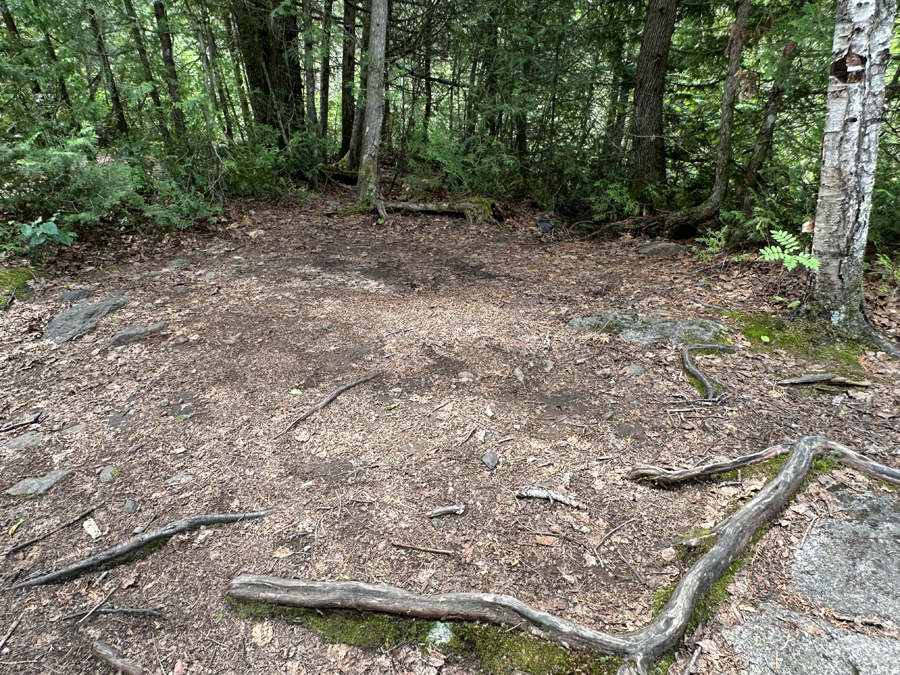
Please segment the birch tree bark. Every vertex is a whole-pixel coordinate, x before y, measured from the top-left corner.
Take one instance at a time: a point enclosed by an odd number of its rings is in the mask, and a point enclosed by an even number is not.
[[[371,5],[367,94],[363,138],[357,186],[357,206],[374,203],[379,197],[379,185],[378,154],[382,121],[384,84],[384,69],[388,13],[388,0],[372,0]]]
[[[871,208],[880,126],[885,100],[885,72],[890,56],[891,35],[896,11],[896,0],[838,0],[827,100],[827,108],[822,153],[821,175],[812,248],[812,255],[820,261],[819,269],[810,273],[805,310],[808,316],[827,320],[843,333],[853,333],[868,326],[864,316],[863,260]]]

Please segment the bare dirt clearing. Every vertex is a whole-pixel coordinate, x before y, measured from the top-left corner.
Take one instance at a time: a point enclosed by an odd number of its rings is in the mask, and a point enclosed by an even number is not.
[[[760,476],[733,484],[700,482],[669,490],[625,480],[635,462],[678,467],[742,455],[801,435],[822,434],[893,467],[900,442],[900,391],[897,364],[880,354],[863,353],[855,370],[873,383],[868,389],[790,390],[774,384],[784,377],[829,371],[835,364],[810,362],[784,351],[758,352],[740,332],[730,334],[739,352],[693,357],[700,368],[739,391],[721,406],[690,406],[697,393],[683,375],[679,345],[632,343],[569,329],[569,320],[602,309],[629,309],[652,317],[708,317],[739,331],[742,324],[689,299],[693,297],[740,312],[774,312],[773,294],[799,294],[797,282],[752,263],[645,257],[636,252],[642,241],[541,243],[531,217],[521,216],[498,227],[472,227],[459,217],[325,218],[325,198],[304,206],[240,205],[220,233],[173,235],[158,243],[136,240],[98,251],[85,246],[53,264],[57,275],[36,280],[32,299],[11,305],[0,330],[0,427],[43,410],[39,423],[0,434],[2,489],[57,469],[73,471],[44,495],[27,500],[3,494],[0,517],[10,547],[43,533],[94,506],[95,539],[78,523],[2,560],[3,585],[63,566],[130,538],[137,527],[156,527],[188,515],[278,509],[261,519],[176,536],[163,548],[140,560],[64,583],[7,595],[0,609],[0,634],[23,616],[0,659],[3,672],[110,673],[90,656],[96,638],[155,673],[479,672],[474,663],[452,664],[409,648],[366,652],[326,643],[301,627],[278,619],[257,623],[238,617],[221,596],[227,582],[245,572],[311,579],[388,582],[419,593],[465,591],[505,593],[574,621],[608,631],[631,631],[650,619],[654,593],[676,581],[686,564],[673,550],[698,527],[710,527],[763,484]],[[808,514],[792,511],[757,545],[739,597],[743,607],[779,593],[779,576],[810,521]],[[58,345],[40,338],[50,319],[66,307],[56,299],[72,288],[94,292],[88,302],[127,296],[125,307],[104,317],[92,334]],[[829,503],[828,486],[883,489],[851,469],[837,468],[798,496],[798,503]],[[164,617],[96,614],[81,622],[55,620],[104,601],[108,607],[164,607]],[[117,330],[166,321],[166,330],[141,342],[100,350]],[[514,496],[522,487],[550,488],[587,504],[583,510]],[[376,372],[379,377],[343,392],[334,402],[276,439],[290,423],[339,387]],[[430,510],[451,504],[465,504],[464,514],[428,519]],[[725,654],[702,672],[731,672],[740,665]],[[881,297],[881,319],[897,305]],[[500,459],[493,471],[483,461],[487,452]]]

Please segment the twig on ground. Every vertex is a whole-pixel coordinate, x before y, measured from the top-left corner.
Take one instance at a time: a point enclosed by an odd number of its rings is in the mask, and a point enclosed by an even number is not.
[[[97,509],[101,505],[97,505],[85,511],[71,520],[51,530],[44,534],[10,548],[3,553],[5,557],[12,553],[39,542],[64,529],[76,523]]]
[[[465,505],[457,504],[437,508],[428,513],[426,517],[433,518],[452,514],[461,515],[465,512]]]
[[[634,517],[630,519],[625,521],[619,525],[610,530],[605,534],[597,545],[594,550],[596,554],[605,542],[614,534],[618,531],[636,520]]]
[[[698,660],[702,652],[702,645],[698,644],[694,651],[691,659],[687,667],[684,672],[684,675],[691,675],[696,672],[695,668]]]
[[[690,358],[690,352],[701,349],[723,351],[731,353],[735,352],[734,348],[721,345],[705,344],[695,344],[686,346],[682,350],[682,358],[684,370],[703,384],[705,392],[703,400],[716,401],[724,400],[721,395],[717,397],[715,385],[717,385],[725,392],[736,393],[736,391],[731,387],[714,378],[705,375],[695,367]]]
[[[43,414],[43,410],[24,420],[6,425],[0,428],[0,433],[10,431],[21,427],[30,425],[38,422]]]
[[[7,310],[15,299],[15,296],[20,286],[16,285],[13,289],[3,306],[3,311]]]
[[[102,608],[91,610],[83,610],[58,617],[55,621],[64,621],[77,619],[81,617],[86,617],[91,611],[95,614],[120,614],[143,615],[158,617],[164,617],[161,610],[165,609],[165,605],[160,604],[152,608],[134,608],[124,607]]]
[[[463,440],[458,443],[456,447],[458,448],[465,444],[473,435],[478,428],[476,423]]]
[[[274,441],[292,429],[298,424],[306,420],[314,413],[322,409],[331,403],[342,393],[360,384],[370,381],[379,375],[379,373],[375,373],[350,383],[337,388],[324,400],[302,415],[294,420],[288,427],[281,432],[270,439],[270,441]]]
[[[516,493],[516,497],[525,498],[529,498],[548,499],[551,503],[558,502],[574,508],[585,509],[586,505],[575,499],[554,491],[537,488],[524,488]]]
[[[643,584],[646,584],[646,581],[641,574],[637,571],[623,554],[620,549],[616,548],[616,553],[620,558],[627,566],[630,569],[636,580]]]
[[[845,615],[834,612],[832,612],[832,616],[836,619],[840,621],[862,625],[866,625],[876,627],[883,627],[884,625],[881,621],[875,618]]]
[[[705,302],[696,298],[691,296],[687,296],[688,299],[700,305],[717,310],[723,312],[731,313],[732,311],[727,308],[717,305]]]
[[[13,590],[51,583],[78,576],[101,565],[123,557],[155,541],[169,538],[177,534],[192,531],[204,526],[237,522],[261,517],[272,513],[274,509],[255,512],[190,516],[170,523],[161,528],[134,538],[60,570],[31,578],[9,587],[5,591]]]
[[[95,656],[111,667],[117,670],[119,675],[142,675],[143,671],[142,666],[136,662],[119,656],[111,647],[100,641],[95,641],[93,645],[93,652]]]
[[[805,531],[798,548],[798,551],[802,551],[806,540],[818,518],[818,515],[814,515]]]
[[[13,623],[5,635],[0,642],[0,650],[2,650],[5,645],[14,632],[21,622],[24,615],[24,612],[19,615],[19,616]]]
[[[105,604],[112,595],[119,587],[114,583],[113,587],[106,596],[84,615],[78,622],[79,624],[83,622],[88,618],[98,609],[104,604]]]
[[[392,545],[398,548],[408,549],[423,552],[452,556],[453,552],[448,550],[436,549],[421,547],[394,541],[390,541]]]

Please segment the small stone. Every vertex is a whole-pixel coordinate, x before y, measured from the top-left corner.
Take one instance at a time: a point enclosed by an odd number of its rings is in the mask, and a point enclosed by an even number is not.
[[[132,515],[137,509],[137,504],[134,500],[130,499],[126,501],[126,502],[122,510],[123,514],[128,515]]]
[[[638,249],[638,253],[649,256],[660,257],[677,257],[685,255],[688,250],[685,246],[673,242],[655,241],[643,245]]]
[[[86,429],[86,424],[77,424],[63,429],[61,433],[64,435],[75,435],[83,433]]]
[[[24,479],[5,492],[12,496],[31,496],[42,495],[59,482],[73,472],[70,470],[54,470],[42,477],[36,478],[28,478]]]
[[[499,461],[499,457],[495,453],[491,452],[486,452],[482,458],[482,462],[486,465],[489,470],[493,470],[497,465]]]
[[[432,644],[439,645],[449,644],[454,636],[452,628],[449,624],[441,622],[436,622],[427,636],[427,641]]]
[[[6,442],[4,447],[11,449],[23,449],[39,445],[43,442],[44,434],[37,431],[28,431],[23,434]]]
[[[457,374],[457,379],[462,382],[471,382],[475,380],[475,375],[468,371],[463,371]]]
[[[176,258],[165,263],[165,267],[172,269],[183,268],[188,266],[191,264],[189,260],[184,258]]]
[[[484,429],[479,429],[476,434],[476,437],[479,442],[483,443],[485,439],[486,435],[486,430]]]
[[[182,284],[177,284],[173,286],[172,285],[172,290],[177,293],[181,293],[186,291],[188,287]]]
[[[335,207],[340,205],[340,201],[330,200],[326,203],[330,206]]]
[[[119,471],[117,466],[112,465],[104,467],[99,471],[99,478],[102,483],[109,483],[113,482]]]
[[[215,279],[216,275],[214,272],[210,271],[204,274],[204,276],[205,280],[210,281],[214,279]]]
[[[101,351],[107,350],[111,347],[127,344],[142,340],[164,330],[169,324],[164,321],[144,326],[140,326],[130,327],[116,333],[110,338],[109,338],[101,349]]]
[[[228,337],[223,338],[222,342],[226,344],[232,345],[236,343],[237,341],[244,333],[240,332]]]
[[[193,477],[185,471],[180,471],[165,481],[165,486],[175,486],[187,481]]]
[[[62,294],[57,298],[56,302],[60,304],[68,304],[77,302],[88,298],[95,294],[91,291],[86,289],[76,289],[67,291]]]
[[[513,374],[520,383],[523,384],[525,383],[525,377],[523,371],[518,367],[516,367],[513,372]]]
[[[647,373],[646,369],[636,364],[633,364],[626,367],[626,375],[630,377],[638,377],[642,376]]]
[[[544,363],[544,371],[548,373],[552,371],[553,370],[555,366],[555,362],[551,360],[545,360]]]
[[[602,421],[607,421],[614,420],[618,416],[622,414],[622,412],[614,409],[609,411],[602,416]]]

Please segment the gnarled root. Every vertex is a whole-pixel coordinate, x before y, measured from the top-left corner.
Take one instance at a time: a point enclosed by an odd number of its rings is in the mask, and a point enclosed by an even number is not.
[[[823,436],[803,437],[792,445],[779,445],[730,462],[710,465],[680,472],[669,472],[655,467],[637,466],[631,471],[630,478],[648,478],[657,482],[673,482],[733,469],[787,453],[791,455],[781,472],[750,501],[717,528],[717,538],[711,549],[686,572],[663,611],[644,627],[631,633],[611,634],[588,628],[534,608],[510,596],[478,593],[456,593],[437,595],[419,595],[393,586],[352,582],[316,582],[252,575],[240,575],[229,584],[225,595],[239,601],[267,603],[291,607],[349,609],[390,613],[422,619],[480,621],[515,626],[570,648],[619,654],[630,661],[619,673],[645,673],[665,653],[678,643],[700,598],[744,550],[759,527],[781,510],[801,484],[816,456],[828,452],[835,453],[839,460],[882,480],[900,485],[900,472],[872,461]]]

